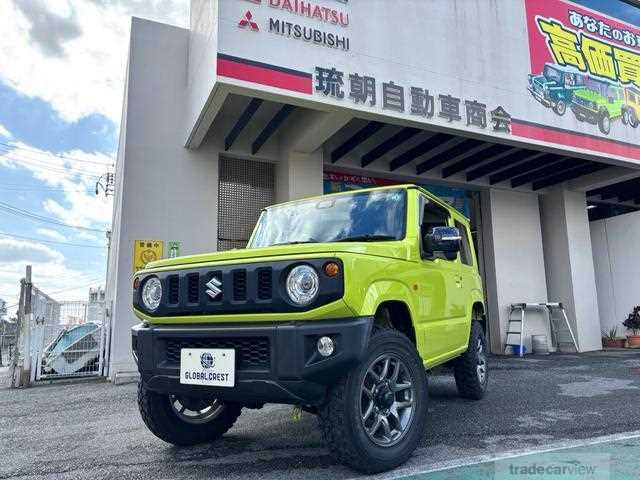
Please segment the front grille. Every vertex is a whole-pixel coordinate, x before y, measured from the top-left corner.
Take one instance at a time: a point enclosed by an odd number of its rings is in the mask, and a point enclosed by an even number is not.
[[[166,340],[166,360],[170,363],[179,365],[180,361],[180,350],[184,348],[207,348],[214,349],[218,348],[231,349],[235,349],[236,365],[237,370],[260,369],[270,369],[270,355],[269,338],[265,337],[234,337],[232,338],[224,338],[204,339],[190,338],[172,339]]]
[[[272,279],[272,268],[262,268],[258,270],[258,287],[257,292],[259,300],[268,300],[272,298],[272,292],[273,288]]]
[[[179,301],[179,275],[172,275],[168,277],[168,302],[171,304],[177,304]]]
[[[309,310],[341,298],[343,294],[343,279],[341,275],[334,277],[320,275],[320,291],[315,302],[304,307],[299,307],[291,303],[283,287],[284,281],[290,269],[301,262],[296,260],[288,261],[251,263],[246,265],[218,265],[207,268],[188,268],[178,271],[174,270],[152,273],[162,281],[163,291],[160,306],[152,312],[147,310],[141,300],[141,290],[134,291],[134,304],[137,309],[155,317],[219,315],[228,314],[263,314]],[[321,272],[328,258],[319,258],[303,261]]]
[[[187,280],[188,303],[199,303],[199,273],[192,273],[187,275]]]
[[[591,106],[591,101],[583,98],[579,96],[574,96],[574,97],[573,101],[578,104],[585,107],[590,108]]]
[[[246,270],[237,270],[233,272],[233,297],[234,301],[242,301],[246,300],[247,296],[247,275]]]

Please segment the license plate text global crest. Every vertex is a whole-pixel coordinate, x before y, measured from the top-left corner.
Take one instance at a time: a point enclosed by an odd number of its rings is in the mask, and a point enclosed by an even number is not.
[[[231,349],[181,349],[180,370],[180,383],[184,384],[199,385],[222,387],[233,387],[235,384],[235,350]]]

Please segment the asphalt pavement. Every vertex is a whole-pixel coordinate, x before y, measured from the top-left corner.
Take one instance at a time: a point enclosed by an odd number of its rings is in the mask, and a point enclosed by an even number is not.
[[[115,386],[105,382],[91,381],[37,386],[21,390],[10,390],[0,382],[0,479],[178,479],[338,479],[358,477],[356,473],[333,462],[323,445],[314,415],[306,414],[298,422],[292,419],[290,406],[268,406],[260,410],[245,410],[233,429],[218,443],[188,448],[177,448],[164,443],[147,431],[138,414],[135,384]],[[458,398],[452,377],[448,373],[430,377],[429,425],[422,443],[406,466],[384,477],[393,478],[506,452],[546,449],[578,442],[600,436],[640,430],[640,351],[620,350],[577,355],[530,356],[524,359],[499,357],[491,358],[490,392],[483,401],[475,402]]]

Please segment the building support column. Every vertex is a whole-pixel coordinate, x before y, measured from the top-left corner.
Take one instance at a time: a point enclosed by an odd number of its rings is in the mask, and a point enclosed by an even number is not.
[[[276,166],[276,199],[278,203],[323,194],[323,153],[322,149],[318,149],[311,153],[289,152],[284,154]]]
[[[572,191],[559,187],[542,196],[541,205],[542,228],[547,287],[550,301],[562,301],[577,339],[581,351],[600,350],[602,347],[595,275],[585,193]]]
[[[546,302],[547,298],[538,195],[531,193],[492,189],[482,192],[482,236],[484,248],[485,288],[488,309],[487,313],[491,351],[497,355],[504,352],[510,307],[512,303],[533,303]],[[541,311],[528,311],[526,318],[524,344],[531,352],[531,335],[544,334],[549,335],[545,312]]]

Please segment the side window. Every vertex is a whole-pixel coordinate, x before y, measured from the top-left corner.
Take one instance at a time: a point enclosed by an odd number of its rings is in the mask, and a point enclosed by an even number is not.
[[[471,250],[470,242],[467,229],[464,225],[457,221],[456,220],[455,226],[459,231],[462,238],[461,244],[460,256],[461,262],[466,265],[473,266],[473,258]]]
[[[420,227],[420,233],[421,241],[427,235],[432,233],[434,227],[445,226],[449,226],[449,213],[444,209],[430,202],[425,198],[421,196],[420,199],[421,210]]]

